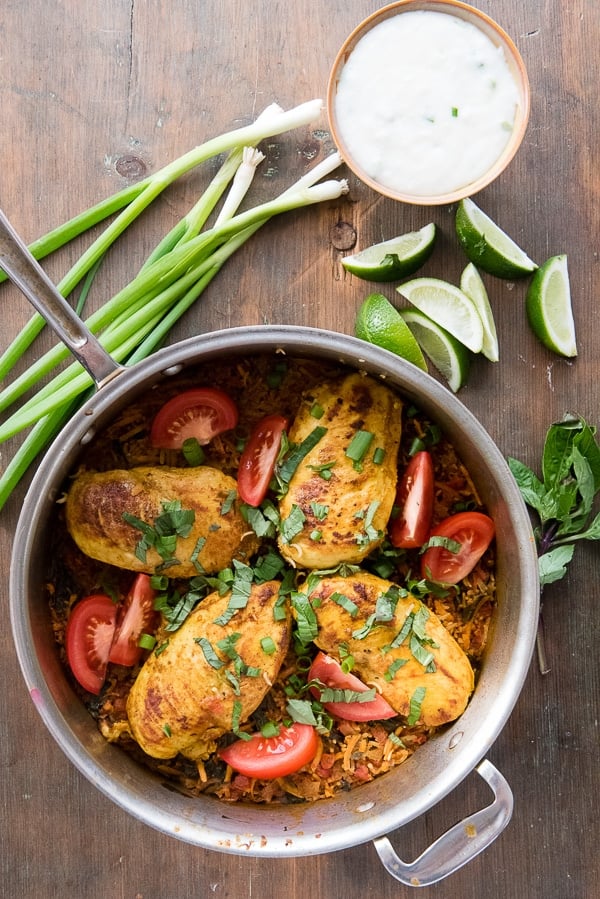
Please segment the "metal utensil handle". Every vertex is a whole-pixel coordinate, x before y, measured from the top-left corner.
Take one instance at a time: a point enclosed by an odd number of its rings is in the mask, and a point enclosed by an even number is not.
[[[4,213],[0,209],[0,265],[12,282],[17,286],[63,342],[94,379],[98,387],[121,370],[121,366],[110,356],[69,305],[11,225]]]
[[[405,863],[399,858],[387,837],[381,837],[373,841],[383,866],[395,879],[408,886],[421,887],[436,883],[458,870],[490,845],[501,833],[510,821],[513,809],[513,795],[507,781],[488,760],[483,760],[475,769],[483,777],[494,792],[494,801],[490,805],[459,822],[447,831],[430,846],[412,863]]]

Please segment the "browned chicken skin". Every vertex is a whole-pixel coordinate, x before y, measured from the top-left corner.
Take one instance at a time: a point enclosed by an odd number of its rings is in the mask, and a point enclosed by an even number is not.
[[[365,683],[376,688],[391,706],[401,715],[409,716],[411,698],[420,687],[425,689],[420,708],[419,723],[429,726],[438,726],[454,720],[463,713],[474,686],[474,674],[468,658],[434,613],[413,596],[398,596],[391,619],[373,621],[371,627],[365,627],[370,617],[376,613],[378,599],[389,591],[396,597],[399,589],[390,582],[364,572],[347,577],[327,577],[319,580],[309,594],[318,621],[318,635],[314,641],[321,649],[339,660],[341,643],[355,660],[353,672]],[[419,613],[424,623],[425,639],[419,640],[412,628],[407,627],[407,634],[398,647],[392,647],[394,639],[402,630],[410,613]],[[432,656],[432,666],[426,666],[414,656],[416,644]],[[334,598],[341,595],[348,598],[357,609],[352,615]],[[367,635],[356,636],[362,629]]]
[[[329,569],[343,562],[358,563],[382,542],[395,497],[397,474],[397,458],[401,433],[401,401],[389,388],[371,378],[353,373],[339,380],[325,383],[308,394],[289,432],[290,441],[298,445],[318,427],[326,428],[326,432],[300,463],[289,483],[289,490],[279,503],[284,532],[279,541],[280,552],[292,565],[312,569]],[[350,444],[359,430],[374,436],[362,460],[357,464],[345,454]],[[298,515],[299,509],[304,519],[298,532],[286,535],[286,520]],[[328,479],[323,478],[319,470],[327,468]],[[318,418],[313,414],[316,407],[323,413]]]
[[[139,529],[124,519],[126,513],[152,527],[164,509],[164,503],[179,500],[183,510],[193,510],[195,518],[188,536],[178,536],[174,555],[178,563],[163,567],[167,577],[194,577],[201,571],[211,574],[231,565],[233,558],[244,560],[258,548],[258,540],[241,517],[235,501],[228,507],[228,496],[237,489],[235,480],[217,469],[206,466],[187,468],[147,467],[99,472],[84,472],[77,475],[67,495],[66,516],[68,530],[82,552],[94,559],[126,569],[151,574],[165,561],[154,548],[148,548],[143,559],[136,555],[136,547],[143,535]]]
[[[244,722],[259,705],[277,676],[289,646],[291,626],[290,613],[286,610],[282,619],[275,620],[274,611],[280,583],[273,581],[253,586],[245,608],[238,609],[227,624],[215,623],[227,610],[231,594],[213,593],[200,602],[178,631],[169,637],[167,647],[158,654],[152,653],[143,666],[129,694],[127,712],[131,734],[146,753],[155,758],[172,758],[178,753],[195,760],[206,758],[215,748],[215,739],[234,728],[234,703],[239,703],[238,723]],[[266,653],[260,641],[268,636],[275,642],[275,652]],[[231,655],[236,653],[243,665],[255,670],[250,675],[242,673]],[[229,638],[230,653],[218,647],[218,642]]]

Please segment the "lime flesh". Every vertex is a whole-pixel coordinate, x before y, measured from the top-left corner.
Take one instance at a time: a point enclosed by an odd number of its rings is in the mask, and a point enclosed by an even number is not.
[[[537,337],[549,350],[566,357],[573,357],[577,355],[576,339],[567,262],[567,256],[563,254],[551,257],[536,271],[528,288],[526,299],[526,308],[530,326]]]
[[[471,357],[468,349],[448,332],[433,321],[418,309],[402,309],[400,314],[410,329],[425,355],[429,358],[431,362],[444,378],[453,392],[457,392],[466,382],[469,374]]]
[[[417,278],[400,285],[397,289],[410,303],[451,334],[473,352],[477,353],[482,350],[483,340],[483,324],[473,301],[457,287],[449,282],[433,278]]]

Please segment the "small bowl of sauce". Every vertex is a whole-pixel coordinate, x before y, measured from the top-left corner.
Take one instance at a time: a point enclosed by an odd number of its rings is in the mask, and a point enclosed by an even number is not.
[[[350,34],[337,55],[330,76],[327,97],[328,116],[333,138],[347,166],[365,183],[382,194],[396,200],[419,205],[444,205],[474,194],[493,181],[508,165],[522,142],[529,116],[530,96],[528,77],[521,57],[511,38],[487,15],[458,0],[399,0],[370,15]]]

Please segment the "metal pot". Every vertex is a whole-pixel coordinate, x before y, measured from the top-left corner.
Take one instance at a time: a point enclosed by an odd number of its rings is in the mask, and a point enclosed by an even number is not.
[[[15,537],[10,577],[10,612],[15,645],[25,681],[43,721],[68,758],[99,789],[135,817],[162,832],[207,849],[253,856],[286,857],[325,853],[372,840],[386,869],[400,882],[419,886],[434,883],[468,862],[502,832],[512,813],[512,793],[503,776],[484,758],[511,713],[523,685],[534,646],[539,604],[537,562],[529,518],[517,487],[498,448],[472,414],[437,381],[392,354],[345,335],[305,327],[263,326],[231,329],[185,340],[123,370],[100,350],[37,266],[33,287],[27,256],[12,256],[13,232],[7,237],[0,236],[0,264],[49,320],[102,386],[69,423],[39,467],[24,502]],[[119,748],[106,742],[72,689],[56,651],[43,589],[49,517],[66,477],[84,455],[86,443],[123,408],[158,383],[192,365],[218,359],[276,352],[339,362],[380,377],[438,422],[455,444],[495,522],[497,533],[497,579],[498,605],[477,687],[467,710],[453,725],[437,734],[402,766],[359,788],[329,800],[282,807],[223,805],[211,797],[188,798],[142,767]],[[496,793],[493,803],[451,829],[413,863],[400,861],[385,834],[419,817],[451,791],[475,768]]]

